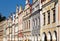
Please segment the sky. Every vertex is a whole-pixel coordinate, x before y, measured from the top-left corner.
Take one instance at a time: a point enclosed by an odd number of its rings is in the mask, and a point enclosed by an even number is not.
[[[24,9],[25,3],[26,0],[0,0],[0,13],[4,16],[6,16],[6,18],[12,13],[16,11],[16,6],[18,3],[19,7],[21,5]],[[30,0],[30,3],[32,3],[32,0]]]

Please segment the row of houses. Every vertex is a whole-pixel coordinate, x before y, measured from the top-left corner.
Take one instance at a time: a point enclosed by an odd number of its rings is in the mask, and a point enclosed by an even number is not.
[[[60,14],[59,9],[60,11],[60,6],[59,2],[60,2],[59,0],[33,0],[33,2],[34,3],[30,4],[30,0],[26,0],[26,5],[24,9],[23,9],[21,5],[20,8],[17,4],[16,8],[16,12],[11,14],[7,20],[5,20],[5,23],[3,31],[3,41],[60,41],[60,36],[59,38],[60,32],[59,34],[60,30]]]

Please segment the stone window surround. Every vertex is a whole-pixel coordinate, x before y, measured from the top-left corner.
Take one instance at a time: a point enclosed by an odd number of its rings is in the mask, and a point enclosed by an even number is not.
[[[52,11],[55,10],[55,7],[50,10],[47,11],[51,11],[52,10]],[[50,15],[51,15],[51,12],[50,12]],[[52,22],[52,23],[55,23],[55,22]],[[46,13],[44,12],[43,14]],[[54,14],[54,12],[53,13]],[[52,17],[50,16],[50,17]],[[46,14],[45,15],[46,15]],[[54,20],[53,21],[54,21]],[[55,20],[56,21],[56,20]],[[49,23],[50,24],[50,23]],[[43,24],[44,25],[44,24]]]

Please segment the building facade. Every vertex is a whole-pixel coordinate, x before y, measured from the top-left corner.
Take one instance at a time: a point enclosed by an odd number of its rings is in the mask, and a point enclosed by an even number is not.
[[[6,26],[6,20],[3,20],[5,21],[0,22],[0,41],[3,41],[5,38],[4,33],[4,29]]]
[[[31,29],[30,25],[31,21],[30,22],[31,10],[31,5],[29,1],[30,0],[26,0],[26,5],[24,10],[23,23],[23,32],[22,30],[23,33],[24,41],[31,41]]]
[[[59,11],[60,11],[60,0],[33,0],[33,3],[32,4],[30,4],[30,0],[26,0],[26,5],[25,5],[25,9],[22,8],[22,6],[20,6],[20,9],[19,6],[16,6],[16,11],[15,14],[14,13],[12,14],[13,15],[8,18],[8,20],[6,20],[6,23],[8,24],[4,25],[5,28],[4,28],[4,35],[3,36],[5,37],[3,38],[5,41],[60,41],[60,33],[59,33],[60,32],[60,12]],[[1,30],[1,31],[3,31]],[[2,39],[2,38],[0,37]],[[1,27],[1,26],[0,26]],[[6,27],[5,26],[6,26]],[[2,34],[1,34],[2,35]]]
[[[33,0],[32,9],[31,19],[32,21],[31,20],[32,24],[31,23],[32,26],[32,32],[33,40],[31,41],[40,41],[40,0]]]
[[[41,39],[43,41],[57,41],[57,26],[56,28],[57,24],[57,16],[58,18],[57,13],[58,13],[56,9],[57,9],[57,6],[56,6],[58,2],[58,0],[41,0],[42,7],[41,14],[41,31],[40,29]]]

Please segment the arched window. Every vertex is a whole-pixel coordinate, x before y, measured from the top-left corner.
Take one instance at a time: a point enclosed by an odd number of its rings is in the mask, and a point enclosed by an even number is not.
[[[50,41],[52,41],[52,37],[51,32],[48,32],[47,39]]]
[[[56,39],[56,41],[57,41],[57,33],[58,32],[54,31]]]
[[[57,33],[58,32],[54,31],[53,36],[53,40],[56,41],[57,41]]]
[[[47,41],[47,37],[45,31],[42,36],[42,41]]]

